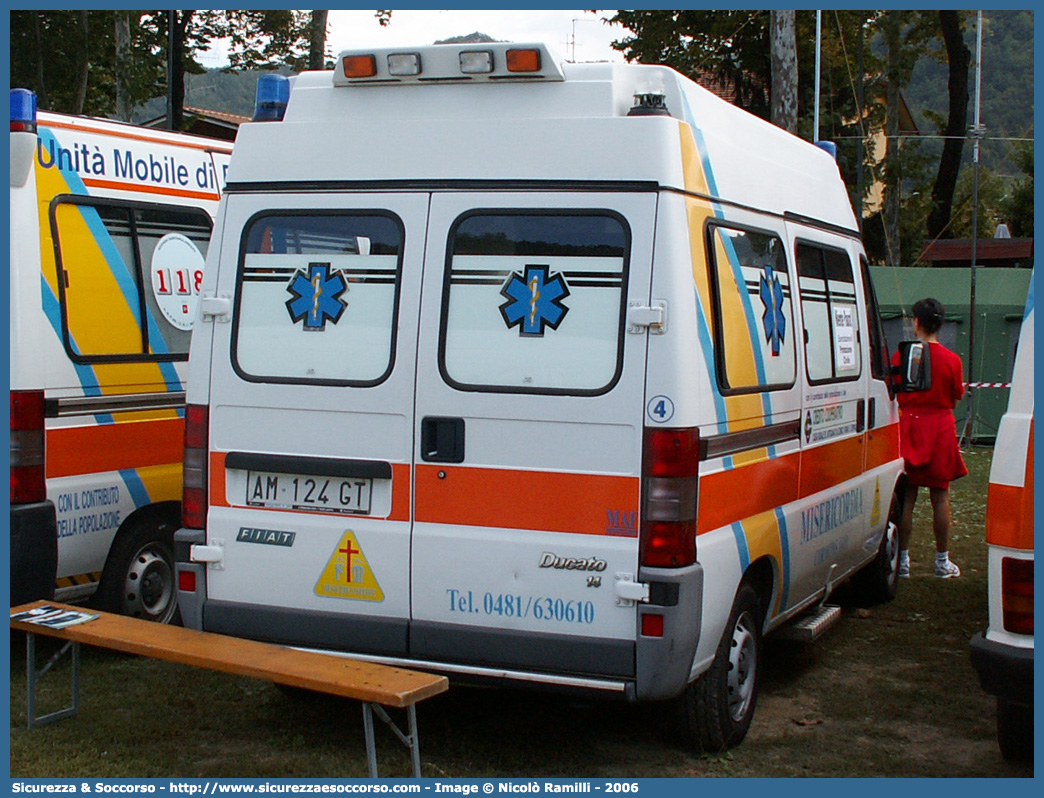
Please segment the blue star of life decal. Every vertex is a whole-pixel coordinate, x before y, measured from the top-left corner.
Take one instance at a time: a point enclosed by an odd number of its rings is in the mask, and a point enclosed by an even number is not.
[[[760,280],[760,298],[765,307],[762,319],[766,342],[771,345],[772,356],[780,355],[781,344],[785,341],[786,325],[786,318],[783,312],[783,294],[779,277],[774,274],[771,266],[766,265]]]
[[[330,263],[310,263],[307,271],[297,271],[286,289],[293,296],[285,303],[293,323],[303,321],[303,328],[307,331],[324,331],[327,320],[336,325],[348,303],[341,298],[348,288],[346,279],[341,272],[330,273]]]
[[[561,303],[570,292],[561,274],[549,275],[549,265],[527,265],[524,274],[514,273],[500,293],[509,300],[499,307],[508,328],[518,326],[520,336],[543,336],[546,326],[556,330],[570,309]]]

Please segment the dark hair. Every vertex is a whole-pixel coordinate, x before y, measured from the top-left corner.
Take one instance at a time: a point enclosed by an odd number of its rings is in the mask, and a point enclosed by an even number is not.
[[[937,300],[933,298],[925,298],[916,302],[912,308],[912,314],[918,321],[924,332],[930,335],[936,333],[943,323],[945,311],[943,305]]]

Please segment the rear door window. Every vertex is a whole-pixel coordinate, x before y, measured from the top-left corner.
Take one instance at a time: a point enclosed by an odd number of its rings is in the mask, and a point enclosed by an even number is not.
[[[609,211],[506,211],[474,211],[458,219],[451,231],[445,280],[440,345],[440,370],[451,386],[464,390],[590,395],[608,392],[619,379],[631,231],[622,217]]]
[[[343,213],[321,211],[261,214],[247,224],[242,246],[233,333],[233,364],[242,378],[256,381],[373,386],[385,380],[393,365],[404,226],[395,215],[380,211]]]

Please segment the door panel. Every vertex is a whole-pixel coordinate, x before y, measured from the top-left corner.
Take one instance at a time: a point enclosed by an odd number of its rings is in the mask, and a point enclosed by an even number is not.
[[[235,297],[232,322],[215,324],[212,395],[221,399],[210,407],[211,480],[207,543],[222,550],[222,562],[208,571],[208,628],[254,628],[263,636],[301,644],[350,646],[358,650],[405,652],[409,611],[411,467],[413,453],[416,334],[428,206],[428,194],[361,195],[230,196],[226,229],[243,231],[238,270],[227,266],[219,277],[218,294]],[[338,617],[350,617],[352,634],[329,637]],[[274,615],[263,607],[280,607]]]
[[[534,668],[532,635],[549,648],[542,665],[591,672],[631,672],[636,613],[633,604],[616,601],[617,574],[636,578],[646,332],[625,333],[626,303],[648,303],[656,195],[434,195],[430,217],[417,372],[417,441],[424,441],[424,418],[459,419],[460,461],[425,462],[423,447],[417,451],[412,581],[413,655],[444,658],[458,642],[457,656],[476,662]]]

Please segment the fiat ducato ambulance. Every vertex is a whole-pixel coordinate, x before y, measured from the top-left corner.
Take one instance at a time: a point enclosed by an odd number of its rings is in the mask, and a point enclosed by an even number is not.
[[[185,361],[211,229],[231,143],[105,121],[36,111],[35,95],[25,89],[11,89],[10,291],[11,603],[44,597],[68,601],[94,600],[104,609],[166,622],[176,614],[172,537],[180,517]]]
[[[997,736],[1003,757],[1014,761],[1033,761],[1034,578],[1034,293],[1032,279],[1015,361],[1007,411],[1002,418],[995,444],[987,497],[986,540],[988,551],[988,627],[971,640],[971,660],[987,693],[997,697]]]
[[[304,73],[265,96],[272,120],[241,126],[208,257],[189,366],[183,527],[176,536],[179,598],[184,623],[195,628],[445,672],[458,679],[500,680],[642,701],[669,700],[685,742],[717,750],[742,740],[755,709],[763,635],[793,623],[820,624],[832,587],[856,576],[872,599],[895,595],[896,491],[902,469],[886,347],[855,217],[832,155],[730,105],[667,67],[560,63],[542,45],[467,45],[343,52],[333,71]]]

